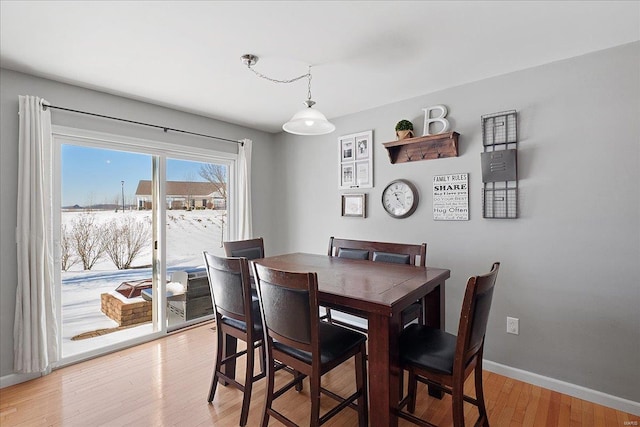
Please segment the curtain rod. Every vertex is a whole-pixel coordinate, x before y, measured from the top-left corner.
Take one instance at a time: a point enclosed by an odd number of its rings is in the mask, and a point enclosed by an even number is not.
[[[43,104],[43,111],[48,108],[55,109],[98,117],[113,120],[125,122],[139,125],[162,129],[165,133],[169,131],[177,132],[191,135],[235,143],[243,145],[243,141],[239,141],[215,136],[188,131],[152,124],[114,117],[110,116],[77,110],[67,108],[53,105],[49,105]]]

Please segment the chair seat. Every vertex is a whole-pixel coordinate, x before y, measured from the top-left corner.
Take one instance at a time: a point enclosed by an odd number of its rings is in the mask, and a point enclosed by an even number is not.
[[[402,365],[412,365],[423,369],[445,374],[452,375],[456,344],[457,337],[456,336],[435,328],[415,324],[411,324],[403,330],[400,339],[400,361]]]
[[[260,311],[259,300],[252,298],[252,308],[254,323],[254,328],[257,333],[257,340],[262,339],[262,324]],[[245,332],[247,331],[246,324],[245,322],[223,316],[221,319],[222,322],[230,326]]]
[[[319,324],[319,336],[321,359],[322,364],[329,363],[337,359],[366,341],[366,336],[358,332],[332,324],[321,322]],[[311,365],[312,359],[311,353],[296,349],[275,341],[272,345],[279,350],[307,363]]]

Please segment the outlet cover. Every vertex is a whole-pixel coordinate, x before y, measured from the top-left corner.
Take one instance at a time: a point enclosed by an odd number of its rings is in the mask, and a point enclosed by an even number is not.
[[[519,333],[519,318],[507,317],[507,333],[518,335]]]

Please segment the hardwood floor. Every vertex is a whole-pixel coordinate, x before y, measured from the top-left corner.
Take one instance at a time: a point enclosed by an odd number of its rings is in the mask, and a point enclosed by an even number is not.
[[[215,346],[215,335],[211,323],[173,334],[168,337],[58,370],[47,376],[0,390],[0,425],[7,426],[217,426],[238,426],[242,394],[231,387],[219,386],[213,404],[207,404]],[[491,426],[612,426],[638,425],[640,417],[618,411],[485,371],[484,378],[486,403]],[[450,397],[446,396],[440,401],[427,396],[426,390],[421,388],[416,413],[439,425],[451,427]],[[282,408],[285,413],[301,425],[308,423],[308,384],[301,394],[290,390]],[[346,364],[323,377],[323,384],[331,389],[345,394],[353,389],[353,367]],[[260,423],[264,392],[264,379],[254,385],[248,426],[256,426]],[[357,425],[356,411],[346,410],[325,425],[332,426]],[[467,421],[471,422],[476,414],[470,404],[467,409]],[[323,411],[334,404],[333,400],[323,397]],[[412,425],[400,419],[399,426]],[[272,419],[270,425],[280,425]],[[467,385],[473,387],[472,379]],[[288,374],[282,371],[281,378]]]

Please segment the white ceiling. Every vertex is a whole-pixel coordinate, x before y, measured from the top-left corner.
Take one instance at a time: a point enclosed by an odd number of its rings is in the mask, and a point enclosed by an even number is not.
[[[249,52],[261,57],[254,69],[279,80],[306,74],[308,65],[312,65],[312,94],[318,108],[330,119],[482,79],[635,41],[640,39],[640,1],[308,1],[44,1],[0,1],[0,66],[7,68],[170,107],[270,132],[277,132],[307,97],[307,80],[285,85],[262,80],[241,65],[240,56]]]

